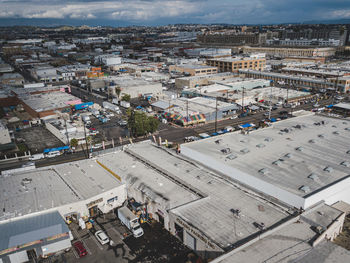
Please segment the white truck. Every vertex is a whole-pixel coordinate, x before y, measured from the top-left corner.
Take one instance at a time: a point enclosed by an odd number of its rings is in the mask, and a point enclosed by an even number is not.
[[[120,106],[121,106],[125,108],[130,108],[130,103],[126,101],[120,101]]]
[[[91,123],[90,116],[86,115],[82,115],[82,121],[86,124],[87,124]]]
[[[144,232],[139,222],[138,216],[132,213],[128,208],[124,206],[118,209],[118,217],[122,223],[123,224],[132,232],[134,237],[141,237],[144,233]]]
[[[120,114],[120,110],[118,106],[114,104],[104,101],[103,104],[104,109],[106,109],[116,112],[118,114]]]

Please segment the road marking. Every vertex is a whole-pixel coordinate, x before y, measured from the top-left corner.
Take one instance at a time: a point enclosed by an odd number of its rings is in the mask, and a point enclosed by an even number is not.
[[[84,241],[82,239],[81,241],[83,244],[85,248],[88,252],[91,256],[92,255],[91,251]]]

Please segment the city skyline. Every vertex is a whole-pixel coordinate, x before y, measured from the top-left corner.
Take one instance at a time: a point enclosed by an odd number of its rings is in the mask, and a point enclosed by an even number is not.
[[[205,24],[216,23],[239,24],[267,24],[290,23],[302,23],[308,21],[350,19],[350,6],[348,1],[340,0],[333,1],[325,0],[313,1],[309,0],[285,1],[269,0],[265,1],[255,0],[245,2],[233,0],[225,0],[218,2],[213,1],[191,0],[168,1],[150,0],[134,0],[125,2],[121,1],[92,1],[88,0],[62,1],[43,1],[31,0],[27,1],[19,0],[14,1],[2,0],[0,4],[0,19],[3,25],[46,25],[50,26],[59,25],[105,25],[116,26],[139,25],[160,25],[182,23],[194,23]]]

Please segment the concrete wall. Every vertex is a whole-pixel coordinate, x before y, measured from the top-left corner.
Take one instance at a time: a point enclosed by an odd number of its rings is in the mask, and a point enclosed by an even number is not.
[[[63,134],[55,127],[51,124],[49,123],[45,123],[46,128],[56,137],[65,144],[68,144],[67,139],[67,137]]]

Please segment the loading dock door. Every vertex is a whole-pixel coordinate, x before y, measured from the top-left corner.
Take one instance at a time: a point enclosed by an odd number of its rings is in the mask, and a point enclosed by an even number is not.
[[[186,231],[185,230],[186,234],[186,245],[191,248],[191,249],[195,251],[196,249],[196,239]]]

